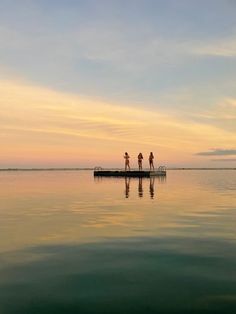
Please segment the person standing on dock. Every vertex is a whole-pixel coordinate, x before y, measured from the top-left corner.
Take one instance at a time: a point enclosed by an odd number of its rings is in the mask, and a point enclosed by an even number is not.
[[[154,172],[154,165],[153,161],[154,157],[153,152],[150,152],[149,159],[150,172],[152,169]]]
[[[143,157],[142,153],[139,153],[138,158],[138,163],[139,171],[142,171],[142,163]]]
[[[129,159],[130,157],[126,151],[124,156],[125,162],[125,171],[127,171],[127,169],[130,171]]]

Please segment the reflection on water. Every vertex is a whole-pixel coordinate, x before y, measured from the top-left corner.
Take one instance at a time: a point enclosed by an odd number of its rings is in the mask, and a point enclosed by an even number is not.
[[[0,251],[10,250],[43,243],[60,243],[102,241],[110,237],[159,236],[167,235],[213,237],[232,239],[235,234],[235,227],[233,222],[235,218],[235,201],[236,171],[168,171],[167,180],[162,183],[163,177],[137,179],[139,178],[99,178],[95,180],[91,171],[53,172],[10,172],[0,173],[0,218],[2,222],[0,232]]]
[[[129,197],[130,185],[130,177],[125,177],[125,197],[128,198]]]
[[[130,185],[132,180],[132,186],[134,189],[136,184],[137,186],[138,191],[138,195],[141,199],[143,197],[144,193],[143,185],[143,181],[148,182],[149,180],[149,194],[151,199],[153,199],[155,195],[154,187],[155,183],[155,178],[158,182],[163,183],[167,182],[166,181],[166,176],[162,176],[146,178],[141,177],[137,178],[123,177],[125,178],[119,177],[115,178],[117,179],[112,178],[99,176],[95,176],[93,180],[97,183],[104,183],[104,181],[108,181],[115,180],[124,181],[125,183],[125,198],[129,198],[130,194]]]
[[[0,237],[0,314],[28,313],[32,314],[51,313],[136,313],[189,313],[236,313],[236,233],[235,229],[236,213],[236,171],[169,171],[166,182],[161,178],[93,178],[92,172],[87,171],[75,172],[10,172],[0,173],[0,218],[1,222]]]
[[[102,243],[83,245],[40,246],[28,249],[19,253],[19,263],[5,263],[0,270],[0,290],[1,298],[0,309],[3,314],[15,313],[19,314],[70,313],[96,314],[101,313],[127,313],[131,314],[168,313],[188,314],[193,313],[206,314],[225,313],[234,314],[236,309],[236,270],[235,266],[236,258],[236,250],[234,244],[218,240],[212,240],[200,241],[193,238],[142,238],[140,239],[119,239]],[[12,259],[6,254],[2,256],[7,260]]]
[[[150,183],[149,187],[150,197],[153,198],[154,198],[154,189],[155,177],[150,177]]]
[[[138,193],[139,197],[143,197],[143,188],[142,183],[142,179],[140,176],[138,186]]]
[[[144,191],[143,188],[143,180],[147,181],[148,180],[149,180],[149,194],[151,199],[154,199],[155,193],[154,187],[155,183],[155,179],[159,181],[161,183],[165,183],[166,181],[166,176],[162,176],[156,177],[153,176],[148,179],[144,178],[141,177],[137,178],[132,178],[132,179],[134,182],[134,184],[136,180],[138,183],[138,195],[141,199],[143,196]],[[126,177],[124,178],[125,182],[125,197],[127,198],[129,197],[130,189],[130,177]]]
[[[134,184],[136,180],[138,183],[138,195],[140,198],[143,197],[144,190],[143,189],[143,180],[147,181],[148,180],[149,180],[149,194],[151,199],[153,199],[155,194],[154,188],[155,182],[155,177],[151,177],[148,179],[144,178],[140,177],[141,178],[132,178],[132,179],[134,182]],[[129,197],[130,187],[130,179],[129,177],[125,177],[125,197],[127,198]],[[166,181],[166,177],[161,176],[156,178],[158,181],[163,183]]]

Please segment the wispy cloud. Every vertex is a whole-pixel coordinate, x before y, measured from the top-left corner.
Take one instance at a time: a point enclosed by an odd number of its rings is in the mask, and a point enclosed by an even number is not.
[[[224,158],[215,158],[217,159],[213,159],[210,161],[219,162],[236,162],[236,158],[226,158],[228,159]]]
[[[211,124],[211,125],[223,130],[226,130],[235,134],[236,130],[236,101],[234,98],[224,97],[221,99],[215,101],[217,102],[210,105],[209,108],[202,108],[201,110],[193,111],[183,113],[187,119],[207,124]]]
[[[203,156],[221,156],[236,155],[236,149],[213,149],[209,151],[200,152],[196,153],[196,155]]]
[[[226,143],[228,147],[236,141],[235,134],[224,131],[209,125],[191,122],[168,112],[151,111],[144,108],[136,109],[131,106],[122,107],[117,104],[108,103],[74,94],[63,93],[22,83],[9,81],[1,81],[0,88],[0,126],[1,130],[0,137],[1,145],[5,148],[2,157],[9,160],[20,156],[26,160],[40,155],[44,158],[68,159],[69,154],[75,159],[77,155],[85,161],[88,155],[91,162],[102,155],[104,159],[117,160],[117,155],[125,149],[134,154],[141,150],[155,150],[161,153],[163,159],[176,161],[182,158],[188,158],[198,149],[208,147],[210,143],[217,145],[222,145]]]
[[[229,37],[221,38],[214,40],[213,40],[206,42],[202,42],[200,41],[197,45],[197,41],[193,47],[192,52],[199,55],[205,56],[232,57],[236,57],[236,35],[232,35]]]

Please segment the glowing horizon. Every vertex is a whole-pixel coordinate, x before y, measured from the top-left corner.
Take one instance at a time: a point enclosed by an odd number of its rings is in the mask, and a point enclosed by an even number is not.
[[[198,165],[200,158],[203,162],[207,158],[195,155],[201,150],[208,150],[212,144],[231,148],[236,139],[235,135],[227,131],[223,132],[213,126],[197,123],[192,123],[163,112],[153,112],[143,109],[137,109],[110,104],[77,95],[53,91],[49,89],[30,85],[20,82],[0,81],[0,95],[4,101],[1,107],[1,112],[3,117],[2,124],[1,142],[4,147],[1,157],[1,164],[14,167],[25,166],[75,166],[82,167],[99,165],[103,166],[123,166],[123,151],[128,151],[132,158],[131,165],[136,168],[136,157],[139,151],[143,151],[147,164],[147,156],[150,151],[154,151],[158,164],[178,165],[185,164]]]

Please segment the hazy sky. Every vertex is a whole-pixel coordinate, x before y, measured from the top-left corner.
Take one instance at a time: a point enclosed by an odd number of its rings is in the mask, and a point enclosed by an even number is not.
[[[171,166],[196,166],[227,167],[236,165],[236,1],[232,0],[52,0],[0,0],[0,142],[1,146],[0,167],[67,166],[123,166],[123,152],[128,151],[132,158],[131,165],[136,166],[138,152],[143,152],[146,166],[149,152],[154,151],[156,163]]]

